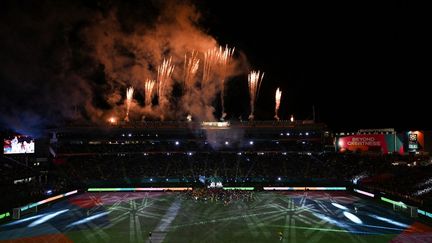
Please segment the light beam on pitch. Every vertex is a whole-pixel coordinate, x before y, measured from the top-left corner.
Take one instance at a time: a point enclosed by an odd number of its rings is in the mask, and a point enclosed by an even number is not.
[[[349,212],[344,211],[343,213],[345,217],[346,217],[353,222],[357,224],[363,224],[362,220],[353,214]]]
[[[409,226],[406,224],[401,223],[397,221],[392,220],[390,219],[375,215],[370,215],[371,217],[381,221],[386,222],[390,224],[392,224],[396,226],[403,227],[405,228]]]
[[[32,220],[38,218],[45,216],[45,214],[40,214],[42,215],[37,215],[30,217],[18,220],[4,225],[5,226],[15,225],[18,224]]]
[[[67,226],[68,227],[70,227],[81,224],[86,223],[93,220],[104,216],[110,213],[108,212],[104,212],[91,216],[87,217],[83,219],[72,223]]]
[[[331,203],[332,205],[340,209],[344,210],[348,210],[348,208],[340,204],[336,203]]]
[[[70,210],[68,209],[64,209],[51,214],[49,214],[31,223],[28,227],[33,227],[46,222],[51,219],[55,217],[68,211]]]
[[[329,223],[330,223],[343,228],[348,228],[346,227],[348,226],[343,223],[333,219],[329,217],[322,214],[316,213],[312,213],[314,216]]]

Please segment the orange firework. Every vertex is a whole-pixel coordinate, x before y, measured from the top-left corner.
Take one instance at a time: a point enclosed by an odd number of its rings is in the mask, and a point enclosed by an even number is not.
[[[260,71],[251,71],[248,76],[248,83],[250,98],[251,114],[250,112],[249,119],[252,120],[254,119],[255,102],[259,93],[259,92],[264,73],[261,74]]]
[[[221,97],[222,115],[221,120],[224,120],[225,116],[226,116],[224,104],[225,83],[226,77],[227,79],[227,73],[228,67],[231,62],[232,57],[234,52],[234,48],[228,48],[228,45],[224,48],[220,47],[219,50],[219,62],[221,70]]]
[[[128,89],[127,87],[126,94],[126,114],[125,121],[129,121],[129,114],[130,106],[132,101],[134,90],[134,88],[133,87],[129,87]]]
[[[282,92],[278,87],[275,94],[275,114],[274,118],[277,120],[279,120],[278,114],[279,106],[280,108],[280,103]]]
[[[108,121],[111,125],[115,125],[117,121],[116,117],[113,116],[109,118]]]
[[[161,101],[161,98],[166,96],[165,91],[166,93],[166,89],[169,84],[174,68],[174,65],[171,64],[171,58],[167,59],[169,60],[164,59],[163,63],[158,67],[158,74],[157,78],[158,86],[158,93],[159,101]]]
[[[145,104],[146,106],[151,105],[151,103],[153,96],[154,84],[155,86],[156,81],[154,80],[147,79],[145,82]]]
[[[209,50],[204,53],[204,59],[203,76],[202,80],[203,84],[205,84],[211,80],[213,76],[215,70],[213,70],[217,67],[218,61],[219,63],[220,51],[216,48],[214,48]]]
[[[222,115],[221,119],[223,120],[226,115],[224,109],[224,95],[225,81],[227,77],[228,68],[232,58],[234,52],[234,48],[228,48],[227,45],[224,49],[221,45],[219,48],[215,48],[211,49],[204,53],[204,59],[203,76],[202,83],[205,85],[214,78],[216,74],[220,75],[220,79],[221,95]]]
[[[196,51],[192,51],[189,56],[188,54],[185,55],[184,72],[184,86],[187,87],[192,87],[194,84],[195,80],[195,76],[198,70],[199,66],[199,62],[198,55]]]

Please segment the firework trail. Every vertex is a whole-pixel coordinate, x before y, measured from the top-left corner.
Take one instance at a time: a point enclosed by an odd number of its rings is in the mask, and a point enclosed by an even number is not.
[[[147,79],[145,82],[145,104],[146,106],[150,106],[152,101],[153,96],[153,92],[156,81],[155,80]]]
[[[129,122],[129,114],[130,106],[132,101],[134,90],[134,88],[133,87],[129,87],[128,89],[127,87],[126,94],[126,114],[125,121]]]
[[[202,80],[203,86],[206,86],[214,77],[215,72],[220,75],[221,99],[222,111],[222,115],[221,120],[224,120],[225,115],[226,116],[224,108],[224,99],[225,81],[227,77],[228,69],[231,62],[234,51],[234,48],[228,48],[227,45],[224,49],[221,45],[219,48],[215,48],[211,49],[204,53],[203,79]]]
[[[223,121],[226,115],[225,111],[224,102],[225,85],[225,81],[227,77],[227,73],[228,67],[231,62],[234,51],[235,48],[228,48],[228,45],[224,48],[220,47],[219,50],[219,62],[221,70],[221,97],[222,115],[221,120]]]
[[[255,105],[256,100],[259,93],[260,88],[264,73],[261,74],[260,71],[251,71],[248,76],[248,84],[250,96],[250,100],[251,112],[249,116],[249,119],[252,120],[254,119],[254,115]]]
[[[186,111],[188,112],[195,113],[192,111],[192,107],[197,104],[197,96],[199,96],[199,93],[195,84],[196,79],[195,78],[199,67],[200,61],[198,57],[198,52],[194,51],[185,54],[184,70],[184,75],[183,92],[184,94],[182,98],[182,105],[185,106]],[[192,115],[189,114],[188,117]]]
[[[185,88],[189,88],[193,86],[195,81],[195,79],[194,79],[199,67],[199,63],[198,54],[196,51],[193,51],[189,54],[191,55],[185,54],[184,73],[184,86]]]
[[[280,103],[282,92],[278,87],[275,94],[275,114],[274,118],[279,121],[280,118],[278,116],[278,112],[280,105]]]
[[[166,100],[166,89],[169,84],[174,68],[174,65],[171,64],[171,58],[167,59],[169,60],[164,59],[163,63],[158,67],[158,76],[157,74],[158,89],[157,91],[159,104],[161,104],[162,100]]]
[[[203,76],[202,81],[204,85],[208,83],[212,78],[212,76],[218,63],[219,63],[220,57],[220,50],[216,48],[214,48],[209,50],[204,53],[204,59]]]

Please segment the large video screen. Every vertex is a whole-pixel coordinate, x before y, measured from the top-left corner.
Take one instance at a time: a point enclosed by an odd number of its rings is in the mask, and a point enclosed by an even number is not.
[[[14,136],[12,136],[4,139],[4,154],[17,154],[34,153],[35,151],[35,146],[34,139],[28,136],[18,135]]]
[[[358,134],[360,135],[355,135],[339,137],[336,142],[336,147],[339,152],[350,151],[355,152],[368,151],[372,151],[385,153],[397,152],[402,154],[404,151],[403,144],[400,138],[396,137],[392,134]]]

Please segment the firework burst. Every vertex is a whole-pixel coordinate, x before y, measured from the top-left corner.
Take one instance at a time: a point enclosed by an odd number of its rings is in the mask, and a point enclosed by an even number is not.
[[[128,89],[127,87],[126,94],[126,114],[125,121],[129,121],[129,116],[130,106],[132,101],[134,90],[134,88],[133,87],[129,87]]]
[[[227,77],[228,66],[230,65],[234,51],[234,48],[228,48],[228,45],[224,48],[220,47],[219,50],[219,62],[221,70],[221,97],[222,115],[221,120],[225,120],[224,119],[226,115],[225,110],[224,100],[225,88],[225,81]]]
[[[204,59],[203,76],[202,80],[203,84],[207,84],[212,78],[215,70],[216,67],[217,69],[217,64],[219,63],[220,57],[220,53],[219,49],[215,48],[209,50],[204,53]]]
[[[187,54],[185,55],[184,72],[184,87],[192,87],[194,84],[195,80],[195,76],[198,70],[200,60],[198,59],[198,55],[196,51],[192,51],[189,55]]]
[[[156,81],[155,80],[147,79],[145,82],[145,105],[147,106],[151,105],[151,103],[153,96],[153,92]]]
[[[117,121],[117,118],[113,116],[109,118],[108,121],[111,125],[115,125]]]
[[[251,114],[250,112],[249,119],[252,120],[254,119],[254,117],[255,103],[258,96],[261,84],[264,74],[259,71],[251,71],[248,76],[248,83],[250,98]]]
[[[227,79],[228,68],[231,62],[234,51],[234,48],[228,48],[227,45],[224,49],[221,45],[219,48],[215,48],[211,49],[204,53],[204,58],[203,77],[202,82],[204,86],[210,82],[214,78],[216,74],[220,75],[221,100],[222,110],[222,115],[221,120],[223,120],[226,115],[225,112],[224,101],[225,85],[226,77]]]
[[[164,59],[163,63],[158,67],[158,73],[157,78],[158,86],[158,90],[159,103],[161,100],[161,98],[165,98],[166,94],[165,94],[167,86],[168,86],[171,79],[172,74],[174,70],[174,65],[171,64],[172,59],[170,57],[167,61],[167,59]]]
[[[275,94],[275,114],[274,118],[277,120],[281,119],[278,116],[278,112],[280,105],[280,103],[282,92],[278,87]]]

